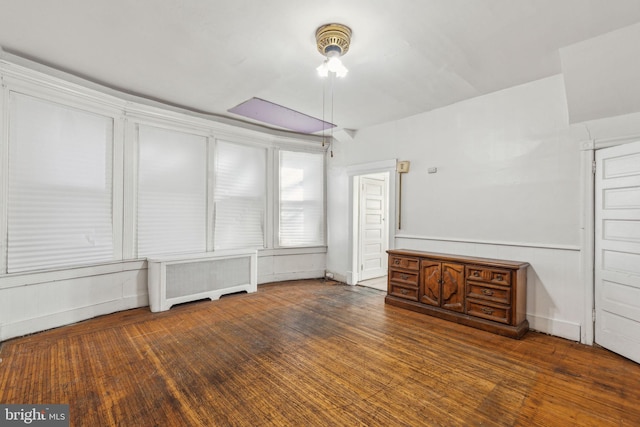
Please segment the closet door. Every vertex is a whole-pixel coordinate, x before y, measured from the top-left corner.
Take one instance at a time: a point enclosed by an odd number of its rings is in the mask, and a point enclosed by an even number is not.
[[[595,204],[596,231],[595,242],[595,340],[598,344],[635,361],[640,363],[640,141],[597,151],[596,155]]]
[[[386,228],[386,176],[382,175],[361,176],[360,197],[359,240],[360,272],[359,280],[365,280],[385,276],[387,272],[387,260],[388,238]]]

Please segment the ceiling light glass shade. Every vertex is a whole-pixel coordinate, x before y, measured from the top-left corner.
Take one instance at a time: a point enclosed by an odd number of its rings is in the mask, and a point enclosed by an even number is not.
[[[316,69],[320,77],[324,78],[328,77],[329,70],[327,65],[326,61],[316,68]]]
[[[348,73],[348,69],[343,65],[339,57],[332,57],[328,59],[327,64],[328,68],[330,72],[335,72],[337,77],[344,77]]]
[[[329,72],[335,73],[338,78],[344,78],[348,72],[348,70],[342,63],[338,55],[331,55],[317,68],[318,74],[322,77],[327,77],[329,74]]]

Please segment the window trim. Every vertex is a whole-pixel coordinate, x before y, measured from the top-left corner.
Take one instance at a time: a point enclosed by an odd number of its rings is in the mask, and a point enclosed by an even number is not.
[[[134,225],[132,240],[134,244],[132,251],[136,259],[143,258],[147,258],[147,256],[141,257],[139,253],[139,226],[138,221],[139,215],[140,179],[140,159],[139,155],[140,151],[140,132],[141,126],[146,128],[200,138],[203,140],[205,154],[204,177],[204,216],[203,220],[204,230],[204,250],[207,250],[208,243],[206,239],[209,232],[210,225],[207,223],[210,207],[208,199],[211,192],[209,176],[210,165],[208,157],[209,149],[209,139],[208,135],[198,132],[194,132],[187,128],[162,125],[159,126],[153,123],[145,122],[143,123],[136,121],[134,125],[133,143],[136,157],[135,170],[135,186],[133,193],[135,206],[135,210],[131,212]],[[150,257],[162,256],[171,252],[163,253],[149,254]],[[193,253],[201,253],[203,250],[194,250]]]
[[[7,81],[2,88],[1,99],[2,104],[0,108],[2,115],[0,122],[2,133],[0,140],[0,161],[2,185],[0,189],[0,199],[3,203],[0,212],[1,230],[0,243],[0,275],[15,274],[22,274],[32,272],[54,271],[62,269],[83,267],[89,265],[99,265],[103,263],[122,261],[122,227],[123,223],[122,208],[122,193],[123,189],[122,174],[122,165],[123,147],[121,141],[121,136],[123,132],[123,116],[122,112],[108,106],[99,104],[93,105],[89,103],[82,97],[72,97],[67,94],[58,94],[54,92],[38,90],[39,88],[14,82],[0,75],[2,79]],[[8,273],[9,196],[10,138],[12,99],[16,96],[30,97],[37,101],[48,103],[61,107],[92,115],[99,116],[112,121],[111,138],[106,140],[110,147],[111,157],[110,161],[111,171],[111,195],[112,260],[97,263],[52,267]]]

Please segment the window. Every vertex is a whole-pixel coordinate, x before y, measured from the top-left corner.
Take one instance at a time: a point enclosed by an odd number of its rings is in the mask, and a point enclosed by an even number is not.
[[[11,104],[9,130],[10,161],[9,170],[7,271],[10,273],[113,261],[112,175],[113,119],[17,93],[11,93]]]
[[[249,247],[264,248],[265,205],[266,195],[266,149],[247,146],[226,142],[218,141],[215,160],[216,168],[214,198],[215,207],[214,216],[214,250]]]
[[[280,151],[279,180],[279,246],[287,247],[324,245],[324,155],[320,153],[313,153],[286,151]]]
[[[173,253],[206,252],[206,223],[207,141],[206,137],[147,126],[139,125],[138,131],[139,168],[138,173],[138,206],[137,229],[138,257],[146,257],[152,255]]]

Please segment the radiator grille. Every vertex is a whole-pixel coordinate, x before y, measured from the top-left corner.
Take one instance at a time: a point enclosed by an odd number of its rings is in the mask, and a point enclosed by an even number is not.
[[[237,258],[202,260],[198,262],[181,263],[166,265],[166,298],[174,298],[227,288],[234,286],[246,284],[251,282],[251,258],[249,256]]]
[[[173,305],[206,298],[214,300],[225,294],[243,291],[249,293],[257,291],[257,250],[249,248],[214,252],[210,253],[182,254],[171,255],[163,258],[156,258],[148,259],[148,279],[149,305],[152,312],[168,310]]]

